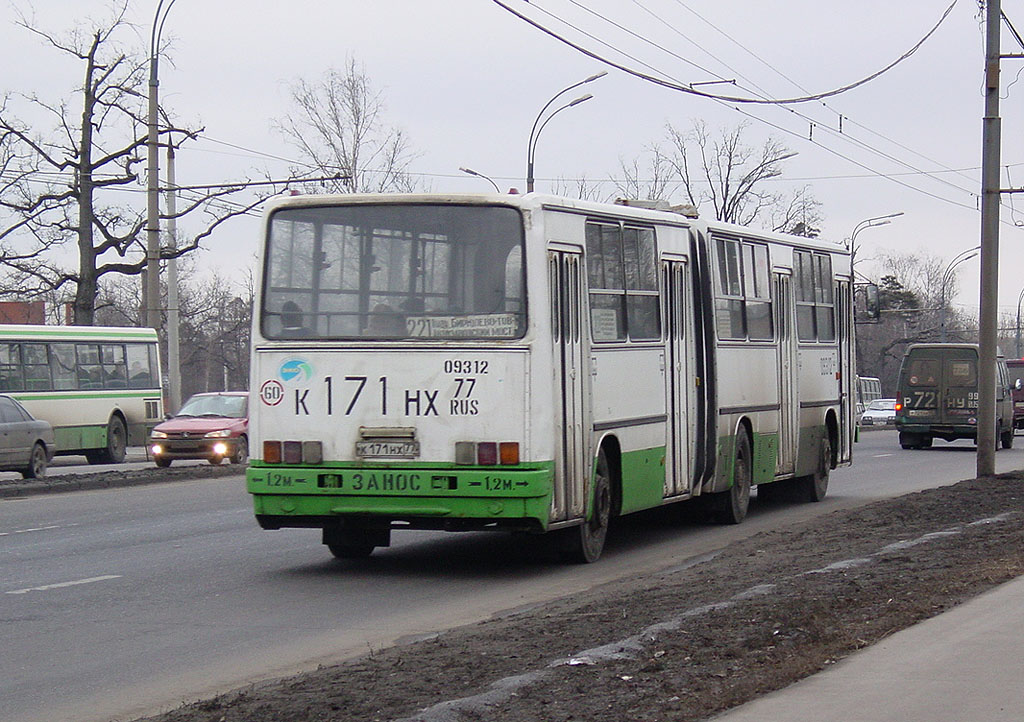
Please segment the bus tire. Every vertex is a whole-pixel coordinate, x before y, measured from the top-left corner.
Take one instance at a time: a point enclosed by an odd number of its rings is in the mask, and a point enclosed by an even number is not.
[[[123,421],[118,415],[113,415],[108,422],[107,431],[107,441],[106,448],[86,455],[90,464],[102,463],[111,464],[118,464],[124,462],[126,451],[126,429]]]
[[[715,516],[720,523],[729,524],[738,524],[742,522],[748,512],[752,480],[752,456],[750,442],[746,432],[741,430],[737,435],[732,485],[728,490],[715,494],[714,498],[716,503]]]
[[[567,561],[574,563],[593,563],[601,556],[607,535],[610,520],[612,504],[611,474],[604,448],[599,452],[594,479],[593,501],[590,518],[585,520],[582,524],[564,531],[565,536],[564,557]]]
[[[47,468],[47,456],[46,451],[42,443],[36,442],[32,450],[28,466],[21,472],[24,479],[39,479],[45,477]]]
[[[377,546],[369,540],[368,535],[360,530],[350,529],[323,529],[323,542],[336,559],[360,559],[369,557]]]
[[[909,433],[900,431],[899,434],[899,442],[902,449],[911,450],[920,448],[920,437],[916,434]]]
[[[1011,449],[1013,445],[1014,433],[1012,428],[1007,430],[1006,430],[1001,433],[1001,443],[1003,449]]]
[[[820,502],[826,497],[832,461],[832,451],[830,438],[827,434],[819,446],[819,458],[817,467],[812,474],[799,479],[798,491],[802,501],[812,502]]]

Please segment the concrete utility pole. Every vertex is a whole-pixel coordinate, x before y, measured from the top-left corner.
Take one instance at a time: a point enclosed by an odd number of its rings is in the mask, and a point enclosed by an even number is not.
[[[177,258],[171,257],[167,263],[167,284],[168,288],[167,317],[167,366],[168,388],[167,400],[169,408],[164,413],[176,413],[181,406],[181,385],[179,327],[180,321],[179,312]],[[176,208],[177,190],[175,176],[175,148],[169,137],[167,147],[167,190],[166,194],[168,247],[172,253],[177,250],[176,227]]]
[[[985,101],[983,133],[981,232],[981,265],[979,333],[979,398],[977,440],[977,477],[993,476],[995,472],[996,428],[995,402],[997,335],[997,314],[1000,185],[999,174],[1001,136],[1001,121],[999,114],[1000,34],[1001,12],[1001,0],[986,0],[986,54],[984,79]]]

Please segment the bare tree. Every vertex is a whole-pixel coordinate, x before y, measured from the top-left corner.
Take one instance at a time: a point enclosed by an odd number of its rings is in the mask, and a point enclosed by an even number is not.
[[[183,260],[179,293],[181,368],[183,398],[204,391],[248,389],[248,364],[254,282],[251,275],[239,282],[216,274],[211,277],[198,273],[190,257]],[[139,285],[122,276],[110,276],[103,280],[97,300],[96,321],[103,325],[133,325],[141,298]]]
[[[666,129],[666,142],[649,144],[645,149],[646,165],[638,158],[628,161],[619,159],[623,178],[614,181],[620,195],[633,199],[671,201],[674,194],[681,192],[688,203],[699,209],[710,205],[715,219],[745,225],[758,224],[773,230],[811,237],[817,235],[822,220],[821,207],[808,185],[789,192],[770,190],[766,183],[782,176],[784,162],[797,154],[770,137],[757,147],[747,142],[747,123],[742,123],[732,129],[722,129],[714,136],[702,121],[696,120],[686,133],[669,124]]]
[[[592,183],[584,176],[576,179],[558,178],[553,185],[553,194],[566,197],[577,198],[581,200],[600,201],[602,196],[599,183]]]
[[[403,131],[386,123],[384,115],[385,107],[382,92],[374,90],[365,69],[353,58],[349,58],[343,72],[331,68],[317,81],[298,80],[290,88],[295,109],[276,122],[278,129],[299,151],[307,163],[319,176],[339,175],[336,180],[323,182],[328,190],[345,193],[366,192],[411,191],[416,185],[407,170],[415,156]]]
[[[107,274],[138,275],[146,265],[142,232],[146,219],[141,209],[101,202],[106,191],[135,187],[146,141],[143,107],[147,58],[125,49],[119,38],[133,30],[126,19],[128,0],[119,0],[109,18],[99,22],[87,22],[61,34],[41,30],[23,15],[17,24],[81,67],[83,80],[75,92],[82,107],[77,113],[66,98],[53,103],[35,95],[20,98],[32,112],[52,118],[55,129],[45,137],[13,115],[14,96],[7,95],[0,104],[0,159],[4,172],[4,185],[0,186],[0,208],[9,213],[0,229],[0,263],[9,270],[8,288],[18,288],[27,296],[73,288],[74,324],[93,324],[100,279]],[[217,200],[238,191],[241,186],[226,187],[194,196],[175,217],[182,217],[201,209],[206,214],[205,229],[172,251],[161,251],[164,258],[181,256],[192,251],[221,223],[254,207],[258,202],[228,205]],[[197,136],[198,130],[168,126],[161,129],[162,143],[182,143]],[[75,240],[78,260],[76,270],[68,269],[57,250]]]
[[[881,313],[878,323],[857,325],[858,373],[880,378],[886,393],[894,393],[897,374],[907,346],[913,343],[937,342],[943,339],[950,341],[971,341],[976,335],[976,319],[952,306],[951,300],[955,295],[955,270],[946,274],[946,261],[926,253],[883,253],[876,259]]]
[[[769,226],[773,231],[782,232],[805,237],[816,238],[820,232],[820,224],[822,220],[821,209],[822,204],[813,197],[810,187],[805,185],[795,190],[787,197],[779,196],[778,201],[769,210]]]
[[[712,205],[716,220],[749,225],[778,210],[785,202],[779,195],[766,189],[764,183],[782,175],[783,162],[797,155],[775,139],[769,138],[759,147],[748,144],[744,138],[748,125],[744,122],[731,129],[722,129],[714,138],[702,121],[694,121],[690,130],[684,133],[669,124],[667,132],[672,151],[669,159],[680,181],[690,203],[698,208],[708,203]]]
[[[668,200],[679,184],[675,176],[672,162],[660,144],[652,143],[645,149],[648,155],[646,168],[642,168],[640,158],[634,158],[629,161],[619,158],[620,167],[623,177],[613,181],[620,197],[641,200]]]

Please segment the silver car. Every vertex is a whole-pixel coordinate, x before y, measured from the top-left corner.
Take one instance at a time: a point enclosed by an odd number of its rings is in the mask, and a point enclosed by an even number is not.
[[[53,429],[49,422],[35,419],[23,406],[10,396],[0,395],[0,470],[20,472],[24,478],[40,478],[45,476],[48,464],[52,460],[56,446]]]
[[[895,407],[896,403],[896,399],[876,399],[869,404],[860,418],[861,425],[891,425],[895,423],[896,411]]]

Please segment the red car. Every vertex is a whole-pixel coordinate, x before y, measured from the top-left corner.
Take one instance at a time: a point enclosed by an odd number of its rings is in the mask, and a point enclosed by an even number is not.
[[[176,415],[156,426],[150,436],[150,451],[157,465],[161,467],[169,467],[174,459],[207,459],[212,464],[217,465],[227,458],[234,464],[245,464],[248,458],[248,392],[212,392],[196,394],[189,398]]]

